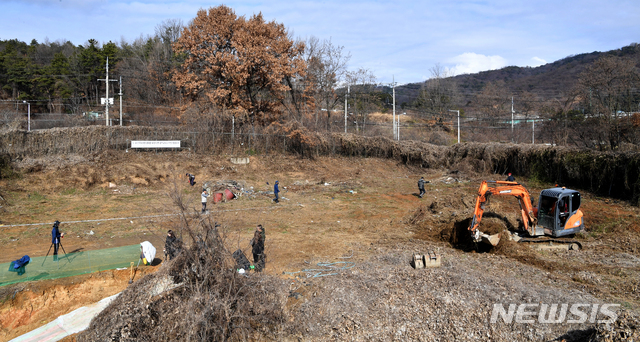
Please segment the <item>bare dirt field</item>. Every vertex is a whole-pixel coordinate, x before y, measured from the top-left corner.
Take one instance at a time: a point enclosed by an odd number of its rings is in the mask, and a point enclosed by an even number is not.
[[[175,226],[175,193],[187,199],[189,211],[199,211],[201,184],[231,179],[245,188],[238,200],[215,204],[209,201],[209,216],[225,226],[225,240],[231,250],[241,248],[250,256],[249,240],[257,223],[266,226],[267,274],[286,279],[290,286],[286,305],[297,328],[276,339],[307,340],[488,340],[503,341],[526,340],[619,340],[622,333],[638,338],[638,310],[640,306],[640,210],[623,202],[582,193],[586,231],[574,237],[584,246],[581,251],[537,251],[506,240],[494,249],[478,252],[468,245],[455,243],[459,228],[468,226],[478,186],[483,179],[504,179],[502,175],[479,174],[437,169],[423,169],[376,158],[319,158],[312,160],[291,157],[255,156],[248,165],[233,165],[228,157],[194,155],[187,153],[132,153],[108,152],[90,157],[74,156],[24,160],[17,164],[21,178],[0,180],[0,192],[5,201],[0,209],[0,244],[3,248],[0,262],[8,262],[24,255],[44,256],[49,248],[51,221],[60,220],[66,249],[98,249],[136,244],[147,239],[162,250],[166,231]],[[98,273],[55,280],[15,284],[0,288],[0,340],[10,340],[75,309],[127,289],[129,271],[106,271]],[[596,322],[550,324],[489,322],[495,303],[592,304],[619,303],[617,323],[604,328]],[[487,211],[503,217],[511,225],[517,226],[518,203],[512,198],[493,198]],[[437,250],[444,259],[440,268],[416,270],[410,266],[411,254]],[[351,261],[354,266],[320,278],[299,271],[322,262]],[[536,199],[541,189],[552,186],[520,178]],[[421,175],[430,181],[425,198],[417,198],[417,181]],[[282,199],[278,205],[271,201],[274,180],[279,180]],[[506,225],[503,219],[489,218],[482,221],[485,227]],[[184,173],[195,173],[197,185],[190,187]],[[139,277],[164,267],[160,265],[144,268]],[[10,226],[42,222],[36,226]]]

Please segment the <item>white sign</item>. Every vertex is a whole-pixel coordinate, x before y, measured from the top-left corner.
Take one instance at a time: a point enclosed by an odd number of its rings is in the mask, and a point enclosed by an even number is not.
[[[180,148],[181,142],[180,140],[168,140],[164,141],[131,141],[131,148]]]
[[[114,104],[114,98],[109,98],[108,101],[109,104],[112,105]],[[106,98],[101,98],[101,104],[104,105],[106,101]]]

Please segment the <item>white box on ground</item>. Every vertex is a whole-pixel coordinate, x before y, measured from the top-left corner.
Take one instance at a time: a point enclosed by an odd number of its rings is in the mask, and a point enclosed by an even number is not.
[[[180,148],[181,142],[180,140],[176,140],[146,141],[135,141],[131,140],[131,148]]]
[[[250,161],[248,157],[244,157],[246,158],[230,158],[230,161],[234,164],[244,165],[245,164],[249,164]]]

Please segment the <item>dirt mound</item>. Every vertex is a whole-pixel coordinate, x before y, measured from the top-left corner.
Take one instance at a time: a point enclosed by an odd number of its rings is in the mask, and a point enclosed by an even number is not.
[[[429,269],[415,270],[408,264],[412,254],[407,250],[424,250],[434,247],[427,243],[419,242],[402,246],[403,250],[376,248],[375,256],[338,275],[321,279],[305,279],[297,290],[296,300],[290,299],[291,310],[295,313],[294,324],[303,327],[305,332],[301,340],[326,341],[349,341],[354,340],[393,341],[552,341],[569,330],[584,329],[586,324],[513,324],[499,321],[494,324],[488,323],[495,303],[543,302],[566,301],[570,295],[577,301],[593,301],[591,296],[576,295],[571,289],[548,288],[537,283],[541,278],[534,276],[530,278],[517,278],[512,275],[524,271],[539,275],[544,273],[528,266],[518,268],[506,267],[499,274],[493,270],[511,263],[505,258],[497,258],[486,253],[473,259],[461,253],[444,253],[442,267]]]
[[[453,223],[435,221],[432,216],[439,216],[441,212],[437,201],[430,204],[419,206],[414,212],[407,216],[405,223],[414,226],[415,235],[417,239],[435,242],[444,242],[457,249],[467,252],[473,251],[483,253],[497,254],[520,260],[528,260],[531,264],[540,265],[544,267],[551,267],[542,261],[525,245],[516,243],[509,238],[509,231],[514,229],[509,220],[498,215],[490,215],[481,221],[481,232],[491,235],[499,233],[501,237],[499,243],[495,246],[482,242],[477,243],[473,241],[469,228],[473,219],[469,217],[458,219],[454,218]]]
[[[17,337],[41,326],[59,316],[83,306],[92,304],[106,297],[116,294],[126,288],[130,275],[129,270],[111,270],[71,277],[30,282],[26,282],[0,287],[0,340],[7,341]],[[135,280],[144,275],[155,272],[156,267],[146,267],[138,270]]]
[[[455,229],[451,227],[451,217],[457,217],[457,211],[453,210],[462,206],[456,204],[457,200],[448,198],[438,201],[433,201],[429,204],[421,205],[404,218],[404,223],[415,226],[415,237],[419,239],[434,241],[442,241],[450,243],[451,237]]]
[[[504,231],[509,229],[508,222],[498,217],[483,217],[481,224],[479,229],[484,233],[490,235],[503,233]]]
[[[509,238],[507,231],[503,231],[501,235],[501,239],[497,245],[491,249],[492,253],[506,256],[514,258],[518,258],[524,255],[529,255],[536,256],[530,249],[527,245],[521,244],[518,243]]]
[[[86,190],[96,187],[107,188],[109,183],[118,185],[125,184],[133,187],[155,185],[165,180],[177,172],[171,162],[159,163],[155,160],[144,155],[132,155],[129,163],[123,162],[122,154],[118,154],[111,151],[107,151],[102,153],[86,157],[79,155],[51,156],[29,158],[27,157],[14,161],[13,165],[20,173],[32,173],[40,182],[39,191],[46,193],[58,192],[71,188]]]
[[[467,252],[475,251],[481,253],[488,253],[505,256],[512,259],[545,269],[551,270],[558,267],[557,263],[544,260],[533,251],[528,245],[518,243],[509,238],[508,221],[502,218],[489,217],[482,220],[481,225],[481,231],[488,235],[500,234],[500,239],[496,247],[486,242],[474,242],[468,229],[471,223],[472,218],[468,218],[457,221],[441,230],[438,235],[431,235],[429,240],[446,242],[455,248]]]
[[[517,229],[513,219],[493,212],[485,212],[479,227],[481,232],[490,235],[499,234],[504,237],[499,245],[495,247],[485,243],[477,243],[473,241],[469,228],[471,224],[472,218],[461,214],[473,211],[473,205],[464,196],[456,195],[444,195],[428,204],[419,206],[410,214],[405,217],[405,223],[415,227],[415,237],[424,240],[445,242],[458,249],[465,251],[493,252],[508,251],[513,250],[506,243],[509,232]]]

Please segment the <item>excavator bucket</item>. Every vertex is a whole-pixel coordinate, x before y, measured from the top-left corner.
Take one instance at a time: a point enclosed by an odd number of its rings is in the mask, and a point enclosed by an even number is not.
[[[493,247],[497,246],[500,240],[501,236],[501,234],[499,233],[497,234],[490,235],[486,234],[483,234],[486,236],[483,236],[483,241],[485,241],[492,245]]]
[[[499,242],[501,237],[501,233],[494,234],[490,235],[489,234],[483,233],[478,230],[476,230],[472,235],[473,240],[477,243],[480,242],[491,244],[493,246],[497,246]]]

